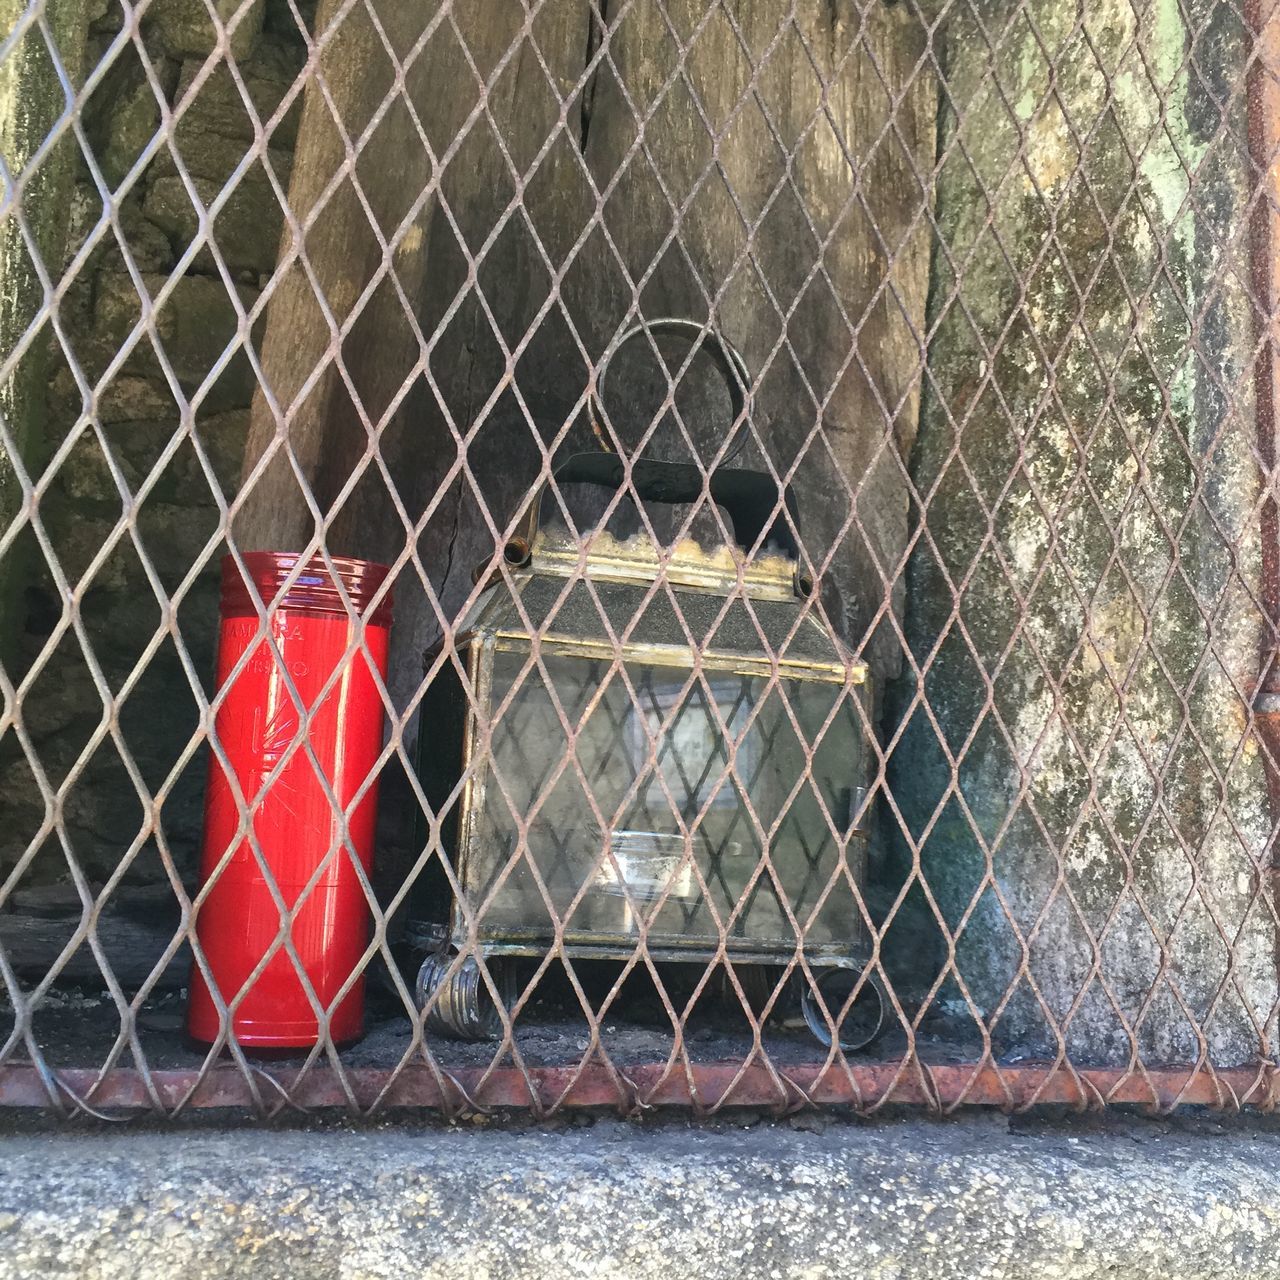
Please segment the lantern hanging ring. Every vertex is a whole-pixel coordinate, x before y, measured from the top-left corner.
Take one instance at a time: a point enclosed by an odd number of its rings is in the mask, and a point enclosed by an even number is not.
[[[737,456],[745,446],[749,430],[750,378],[744,359],[728,340],[709,326],[694,320],[668,317],[650,321],[642,321],[626,331],[611,345],[600,360],[587,405],[591,429],[602,449],[611,453],[618,452],[604,426],[603,402],[610,363],[621,349],[643,333],[654,339],[664,336],[675,336],[687,339],[691,350],[704,349],[713,361],[729,392],[731,401],[731,424],[736,424],[736,432],[716,466],[725,465]]]

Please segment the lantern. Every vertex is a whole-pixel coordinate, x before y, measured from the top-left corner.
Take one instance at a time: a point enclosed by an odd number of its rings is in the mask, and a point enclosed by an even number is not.
[[[727,516],[734,543],[706,549],[691,538],[664,549],[643,533],[622,541],[598,529],[583,538],[546,520],[540,492],[503,552],[507,564],[458,629],[457,658],[441,665],[423,700],[419,771],[453,874],[434,862],[424,878],[414,932],[430,950],[416,978],[429,1027],[464,1039],[495,1035],[501,1023],[492,993],[509,1002],[509,957],[541,957],[561,945],[567,958],[629,960],[642,940],[655,963],[732,964],[741,975],[796,961],[806,1022],[828,1044],[834,1023],[843,1049],[874,1039],[883,1021],[884,994],[865,966],[868,950],[861,897],[867,841],[858,821],[867,804],[866,667],[850,660],[810,599],[815,585],[799,563],[794,500],[763,473],[719,467],[707,479],[697,466],[638,459],[630,468],[632,491],[645,503],[694,502],[705,490]],[[652,335],[695,333],[724,375],[745,431],[745,371],[731,346],[690,322],[664,321],[646,326]],[[628,469],[619,454],[574,454],[553,466],[554,483],[623,488]]]

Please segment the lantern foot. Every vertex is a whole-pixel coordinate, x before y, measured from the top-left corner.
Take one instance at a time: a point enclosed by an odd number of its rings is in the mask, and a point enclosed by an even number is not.
[[[857,968],[830,967],[816,970],[811,981],[802,978],[801,1008],[805,1021],[813,1035],[826,1047],[832,1046],[832,1027],[836,1028],[840,1050],[850,1052],[866,1047],[879,1036],[884,1026],[887,998],[881,982],[877,977]],[[850,996],[861,981],[861,986],[850,1004]]]
[[[419,970],[415,986],[415,997],[418,1008],[426,1011],[425,1026],[428,1031],[467,1041],[493,1040],[501,1037],[503,1024],[499,1006],[475,956],[468,956],[461,960],[454,954],[437,952],[428,956]],[[509,1009],[513,1001],[513,971],[509,965],[492,959],[487,962],[489,977],[505,1009]]]

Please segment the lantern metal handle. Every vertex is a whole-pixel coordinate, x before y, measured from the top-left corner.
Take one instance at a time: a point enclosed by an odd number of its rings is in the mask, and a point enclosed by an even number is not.
[[[504,549],[504,557],[512,567],[528,563],[536,535],[542,524],[542,507],[550,484],[589,483],[617,491],[625,486],[629,471],[633,490],[639,500],[672,504],[696,501],[705,491],[716,505],[727,511],[738,546],[749,553],[759,544],[780,552],[798,564],[799,550],[794,531],[800,526],[796,502],[789,487],[783,487],[781,498],[787,519],[778,511],[779,487],[773,478],[761,472],[742,469],[718,468],[708,476],[695,464],[639,460],[629,464],[618,454],[574,453],[553,464],[551,478],[539,486]]]
[[[678,318],[663,318],[651,321],[642,321],[625,332],[610,346],[599,363],[594,385],[589,395],[587,407],[591,429],[602,449],[610,453],[617,453],[603,425],[603,401],[608,372],[612,361],[621,349],[638,336],[646,334],[651,337],[676,336],[688,339],[691,349],[703,349],[710,355],[730,394],[732,415],[730,422],[738,425],[736,433],[720,460],[720,466],[734,459],[744,448],[749,430],[749,401],[751,381],[745,362],[736,349],[717,331],[696,321]]]

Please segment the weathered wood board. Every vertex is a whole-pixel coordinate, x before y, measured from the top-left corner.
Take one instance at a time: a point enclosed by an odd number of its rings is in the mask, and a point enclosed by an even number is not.
[[[332,364],[288,417],[259,396],[246,468],[281,433],[324,510],[372,448],[361,416],[380,427],[388,406],[412,383],[381,443],[385,475],[373,466],[328,533],[333,551],[395,557],[409,536],[384,483],[390,479],[421,536],[400,583],[395,691],[404,698],[419,682],[418,655],[442,626],[420,585],[425,574],[451,618],[471,589],[471,571],[519,509],[580,402],[593,365],[626,322],[674,314],[712,322],[741,349],[758,381],[748,465],[767,457],[799,494],[807,553],[824,572],[824,599],[841,629],[887,675],[897,668],[897,642],[877,618],[901,605],[898,571],[909,517],[904,465],[917,418],[928,258],[927,177],[932,165],[936,95],[923,26],[906,8],[756,0],[709,7],[700,0],[640,0],[616,14],[581,0],[547,0],[531,18],[517,5],[454,5],[402,78],[403,91],[356,167],[368,209],[348,182],[307,236],[307,259],[340,323],[384,262],[367,210],[385,229],[412,220],[392,259],[400,293],[383,281],[341,349],[346,377]],[[309,88],[290,201],[303,220],[344,155],[333,111],[354,140],[392,80],[391,65],[368,18],[351,19],[322,61],[329,94]],[[263,364],[278,406],[291,405],[332,338],[305,271],[292,266],[271,307]],[[279,461],[255,487],[237,530],[243,546],[303,546],[315,528],[290,465]],[[383,6],[393,45],[408,50],[439,16],[438,6]],[[624,369],[616,400],[630,402]],[[346,378],[366,408],[354,412]]]

